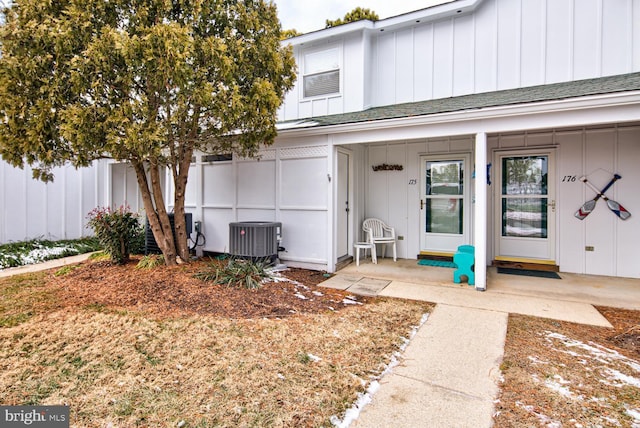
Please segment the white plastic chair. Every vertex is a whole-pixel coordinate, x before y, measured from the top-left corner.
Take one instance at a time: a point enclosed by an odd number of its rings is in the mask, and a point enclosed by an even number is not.
[[[396,237],[394,228],[387,225],[381,220],[374,218],[369,218],[363,221],[363,230],[367,237],[367,242],[373,244],[372,249],[372,259],[377,260],[376,244],[382,244],[382,257],[385,258],[386,246],[389,245],[393,245],[393,256],[394,262],[397,261],[396,246]]]

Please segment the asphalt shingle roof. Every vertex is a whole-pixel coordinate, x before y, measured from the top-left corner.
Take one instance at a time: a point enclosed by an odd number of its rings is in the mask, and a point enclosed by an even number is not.
[[[297,120],[291,122],[297,122],[296,128],[327,126],[410,117],[425,116],[433,114],[479,109],[493,107],[549,101],[603,94],[640,90],[640,72],[627,74],[543,85],[475,94],[394,105],[376,107],[361,111],[341,114],[312,117],[303,121]]]

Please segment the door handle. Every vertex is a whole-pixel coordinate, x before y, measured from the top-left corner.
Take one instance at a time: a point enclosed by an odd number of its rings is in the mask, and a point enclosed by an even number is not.
[[[424,208],[424,203],[425,203],[423,199],[421,199],[420,202],[420,209],[423,210]]]
[[[555,214],[556,202],[555,200],[551,200],[550,202],[549,200],[549,207],[551,208],[552,212],[554,212]]]

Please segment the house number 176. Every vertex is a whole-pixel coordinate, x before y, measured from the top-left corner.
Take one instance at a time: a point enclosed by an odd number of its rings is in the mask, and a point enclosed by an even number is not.
[[[574,175],[565,175],[562,180],[562,182],[575,182],[576,180],[576,176]]]

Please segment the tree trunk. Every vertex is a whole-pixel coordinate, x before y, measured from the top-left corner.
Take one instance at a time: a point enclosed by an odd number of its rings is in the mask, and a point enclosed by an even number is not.
[[[165,260],[165,264],[170,266],[176,264],[176,248],[168,215],[165,206],[160,183],[160,173],[157,163],[153,162],[150,165],[150,184],[143,163],[138,161],[132,161],[141,193],[147,217],[154,237],[158,246],[162,252]]]
[[[193,150],[185,148],[185,152],[181,156],[179,165],[177,165],[177,173],[174,172],[174,184],[175,188],[174,203],[176,241],[177,252],[181,259],[185,262],[189,260],[189,254],[188,239],[185,220],[185,198],[188,175]]]

